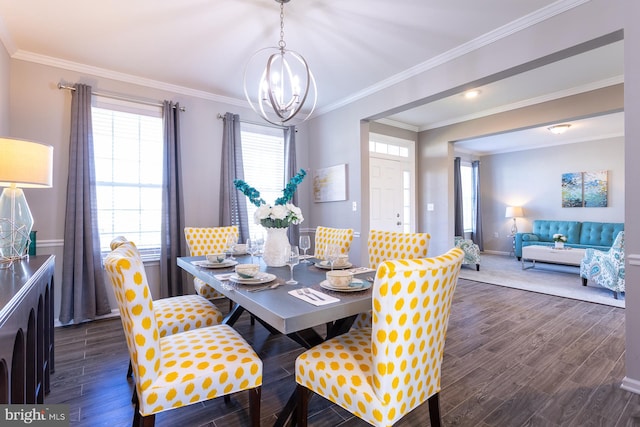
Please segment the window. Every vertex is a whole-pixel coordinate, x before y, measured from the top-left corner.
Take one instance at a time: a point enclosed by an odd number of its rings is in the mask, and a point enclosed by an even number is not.
[[[157,258],[160,250],[161,237],[162,169],[163,153],[162,116],[160,107],[153,107],[98,97],[92,108],[92,117],[99,235],[101,251],[105,253],[111,250],[109,246],[113,238],[121,235],[134,242],[144,258]]]
[[[460,169],[461,175],[462,191],[463,199],[462,203],[463,207],[463,224],[465,232],[473,232],[474,214],[474,202],[475,198],[474,195],[473,172],[471,164],[461,164]]]
[[[245,123],[241,123],[241,134],[244,175],[244,181],[259,191],[263,200],[268,204],[274,204],[276,199],[282,196],[282,191],[285,185],[284,172],[284,133],[282,129],[266,126]],[[248,220],[250,236],[263,234],[264,228],[260,225],[254,223],[254,213],[258,207],[247,201]]]

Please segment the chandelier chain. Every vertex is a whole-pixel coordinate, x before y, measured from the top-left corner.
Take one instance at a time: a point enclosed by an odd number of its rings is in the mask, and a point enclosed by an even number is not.
[[[286,47],[286,43],[284,40],[284,1],[280,1],[280,37],[279,46],[282,52]]]

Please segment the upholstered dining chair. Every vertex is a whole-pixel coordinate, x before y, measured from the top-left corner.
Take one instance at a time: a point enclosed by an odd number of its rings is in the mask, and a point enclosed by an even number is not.
[[[206,299],[198,295],[186,295],[180,296],[164,298],[153,301],[153,309],[160,336],[163,337],[177,333],[209,326],[220,324],[223,319],[223,315],[213,303]],[[125,237],[120,236],[113,239],[109,246],[113,251],[121,245],[129,242]],[[137,258],[139,262],[142,262],[138,251],[134,243],[131,247],[131,251]],[[131,376],[133,372],[131,362],[126,376]]]
[[[375,230],[371,230],[369,234],[368,245],[369,267],[375,270],[381,262],[389,260],[402,259],[426,258],[427,256],[430,239],[430,233],[406,233]],[[354,322],[354,327],[367,327],[371,326],[371,312],[367,312],[359,315]]]
[[[227,325],[217,325],[178,333],[161,338],[144,268],[133,243],[127,242],[118,245],[104,260],[105,270],[115,292],[128,348],[133,367],[137,396],[133,420],[133,426],[153,426],[157,413],[245,390],[249,390],[249,412],[252,426],[260,426],[260,400],[262,380],[262,362],[252,348],[234,329]]]
[[[580,269],[580,273],[582,280],[582,284],[586,287],[588,279],[599,285],[612,291],[615,299],[618,299],[621,292],[625,292],[625,260],[624,237],[624,231],[620,231],[614,240],[611,248],[607,251],[602,251],[591,248],[586,248],[584,257],[581,262]]]
[[[403,259],[426,258],[431,237],[429,233],[406,233],[375,230],[370,230],[368,240],[368,245],[369,267],[376,269],[379,263],[383,261],[398,259]]]
[[[343,229],[318,226],[316,228],[314,244],[314,257],[318,259],[323,260],[325,257],[326,248],[332,244],[337,245],[340,249],[340,254],[348,254],[349,252],[351,243],[353,239],[353,229]]]
[[[307,350],[296,359],[295,374],[297,385],[297,424],[306,427],[309,391],[319,394],[374,426],[390,426],[428,399],[431,427],[440,425],[439,400],[441,369],[450,309],[464,253],[459,248],[453,248],[445,254],[432,258],[382,262],[378,268],[372,288],[372,301],[373,321],[371,327],[354,329]]]
[[[226,239],[229,234],[233,234],[237,237],[239,234],[238,227],[234,225],[232,226],[210,227],[185,227],[184,232],[190,256],[203,256],[208,254],[221,253],[226,252]],[[202,296],[207,299],[217,299],[225,297],[200,279],[194,277],[194,287],[197,294]]]

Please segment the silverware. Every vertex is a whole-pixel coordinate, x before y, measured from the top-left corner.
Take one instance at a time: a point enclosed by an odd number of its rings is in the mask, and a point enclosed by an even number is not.
[[[276,283],[275,283],[260,287],[256,288],[249,289],[248,292],[256,292],[266,290],[274,289],[283,284],[279,282],[278,282]]]
[[[303,291],[309,298],[316,299],[321,301],[325,301],[325,299],[319,295],[312,292],[308,288],[304,288]]]
[[[313,300],[317,300],[314,294],[308,294],[302,289],[298,289],[296,292],[301,296],[306,296],[311,299]]]

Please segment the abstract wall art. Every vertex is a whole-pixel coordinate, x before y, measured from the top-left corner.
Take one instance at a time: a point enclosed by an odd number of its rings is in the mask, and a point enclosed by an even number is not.
[[[575,172],[562,174],[562,207],[607,207],[608,199],[608,171],[585,172]]]

